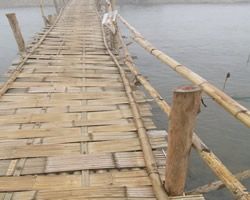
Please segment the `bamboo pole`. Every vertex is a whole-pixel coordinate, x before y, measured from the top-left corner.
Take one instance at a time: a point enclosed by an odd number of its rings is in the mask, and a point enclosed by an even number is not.
[[[200,86],[185,85],[175,89],[173,97],[172,105],[170,115],[168,133],[168,143],[166,168],[165,179],[165,188],[170,196],[180,196],[184,193],[185,189],[187,175],[189,162],[190,153],[192,145],[192,140],[196,117],[200,111],[201,93],[202,90]]]
[[[217,182],[213,182],[208,184],[186,192],[187,195],[203,194],[207,193],[224,188],[226,186],[221,182],[223,181],[215,181]],[[244,180],[250,178],[250,169],[236,174],[234,176],[239,180]]]
[[[43,4],[43,0],[40,0],[40,7],[42,16],[44,23],[44,24],[46,27],[49,23],[48,19],[46,18],[44,9]]]
[[[250,128],[250,111],[227,95],[203,78],[186,67],[165,54],[156,48],[148,41],[134,28],[123,18],[119,15],[118,16],[118,17],[125,26],[134,34],[133,39],[135,41],[141,46],[164,63],[166,64],[178,73],[193,83],[193,84],[198,85],[202,87],[204,92],[210,96],[219,104],[230,113],[243,123],[248,127]]]
[[[242,196],[242,199],[248,199],[249,197],[245,187],[241,184],[223,164],[213,153],[200,139],[194,132],[192,142],[195,149],[199,154],[200,156],[214,172],[218,172],[216,174],[218,178],[222,180],[222,181],[230,192],[236,197],[237,196],[238,197]],[[118,34],[119,33],[120,42],[124,51],[125,57],[125,64],[128,66],[132,73],[134,73],[137,79],[145,88],[153,98],[159,106],[164,113],[168,116],[170,115],[170,107],[167,103],[160,95],[148,82],[142,75],[138,73],[138,72],[131,56],[126,45],[123,40],[119,30]]]
[[[114,55],[110,50],[108,47],[107,41],[105,35],[104,28],[102,25],[102,31],[104,43],[107,50],[110,55],[116,64],[120,72],[122,80],[124,84],[125,89],[133,115],[140,143],[144,157],[145,164],[148,174],[149,177],[151,181],[153,189],[155,195],[158,200],[168,200],[169,198],[163,187],[158,170],[156,161],[155,160],[150,142],[147,133],[144,123],[142,120],[142,116],[140,114],[139,109],[135,101],[135,98],[131,89],[130,84],[126,77],[124,70],[122,68]],[[97,10],[96,11],[101,21],[101,18]]]
[[[26,52],[25,42],[24,41],[21,31],[19,24],[16,17],[15,13],[9,13],[11,14],[6,14],[7,17],[13,32],[15,39],[17,43],[20,54]]]

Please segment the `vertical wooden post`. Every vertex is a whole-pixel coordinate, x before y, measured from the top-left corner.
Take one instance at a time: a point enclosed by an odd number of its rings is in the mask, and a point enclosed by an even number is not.
[[[59,7],[57,1],[58,0],[53,0],[54,4],[57,14],[59,14]]]
[[[171,110],[170,115],[169,122],[168,135],[169,133],[168,142],[168,149],[165,178],[165,188],[170,196],[178,196],[183,194],[185,187],[188,168],[189,157],[191,149],[192,144],[192,140],[196,117],[200,110],[201,94],[202,92],[201,87],[197,86],[190,85],[186,85],[175,89],[173,97]]]
[[[43,0],[40,0],[40,7],[42,16],[44,23],[45,26],[49,23],[47,17],[46,19],[45,12],[43,6]]]
[[[16,17],[15,13],[9,13],[11,14],[6,14],[6,15],[8,19],[13,32],[15,38],[17,43],[18,47],[20,53],[24,53],[26,51],[25,44],[22,34],[20,29],[19,24]]]
[[[115,0],[112,0],[110,1],[112,10],[113,12],[115,9]]]
[[[48,20],[50,25],[53,25],[54,23],[54,19],[53,15],[48,15]]]

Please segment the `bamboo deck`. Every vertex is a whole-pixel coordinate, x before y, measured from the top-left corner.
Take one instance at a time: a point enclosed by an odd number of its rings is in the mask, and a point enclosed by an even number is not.
[[[28,47],[28,51],[22,60],[12,65],[9,72],[4,75],[10,80],[2,85],[0,104],[0,200],[63,199],[126,199],[151,200],[156,199],[149,176],[145,168],[145,162],[130,104],[119,69],[106,48],[103,39],[101,22],[96,12],[94,2],[87,0],[73,0],[65,8],[54,25],[46,27],[43,32],[38,33]],[[157,131],[151,117],[151,109],[144,94],[131,85],[132,93],[147,131],[160,176],[164,182],[165,165],[166,159],[163,152],[158,149],[167,148],[166,131]],[[177,197],[172,199],[205,199],[200,195],[195,196]],[[127,73],[128,80],[132,74]]]

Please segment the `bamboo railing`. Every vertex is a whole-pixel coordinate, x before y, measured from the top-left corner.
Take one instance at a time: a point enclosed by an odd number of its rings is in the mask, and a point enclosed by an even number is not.
[[[103,37],[104,43],[109,53],[113,60],[116,64],[117,65],[120,72],[121,76],[129,102],[130,105],[137,130],[139,139],[141,145],[145,163],[147,171],[149,175],[150,181],[151,179],[153,189],[156,195],[157,199],[162,200],[167,200],[169,199],[167,194],[164,190],[163,185],[161,181],[157,166],[149,140],[145,126],[139,111],[138,105],[136,103],[134,95],[131,89],[130,84],[127,78],[123,68],[120,66],[119,62],[109,48],[108,45],[105,34],[104,27],[102,26]],[[114,0],[113,0],[111,6],[112,4],[112,11],[114,8]],[[113,36],[117,38],[118,34],[116,33],[117,34]],[[100,15],[100,19],[101,21],[101,17]],[[113,42],[115,42],[114,39]]]
[[[250,128],[250,112],[248,109],[241,105],[226,94],[207,81],[207,80],[203,78],[186,67],[156,48],[148,41],[134,28],[121,16],[119,14],[118,16],[120,20],[133,34],[132,39],[145,49],[164,63],[166,64],[174,70],[185,78],[193,83],[193,84],[201,86],[206,94],[212,97],[213,101],[214,100],[225,109],[243,123],[249,128]]]
[[[202,87],[202,90],[226,110],[234,116],[248,127],[250,128],[250,112],[248,109],[241,105],[226,94],[217,88],[206,80],[183,65],[179,63],[156,48],[148,41],[133,27],[125,20],[122,16],[118,15],[119,20],[133,33],[132,39],[135,41],[153,55],[159,59],[185,78],[192,82],[194,84]],[[241,173],[234,176],[227,168],[214,154],[201,140],[194,132],[193,134],[192,144],[194,148],[205,162],[212,170],[216,174],[220,181],[210,184],[201,187],[188,192],[189,194],[193,194],[209,192],[225,187],[229,190],[236,199],[245,200],[250,200],[250,196],[247,190],[240,182],[237,178],[249,178],[249,170]],[[119,28],[117,27],[117,34],[119,38],[119,42],[123,50],[124,56],[124,62],[128,67],[130,71],[134,74],[136,78],[144,87],[152,97],[166,115],[169,116],[171,108],[167,103],[160,95],[138,71],[128,50],[127,46],[124,42],[121,35]]]

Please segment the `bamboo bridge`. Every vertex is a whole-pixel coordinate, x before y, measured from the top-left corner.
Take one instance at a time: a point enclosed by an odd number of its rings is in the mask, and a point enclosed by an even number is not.
[[[4,77],[9,79],[1,84],[0,101],[0,200],[7,200],[83,199],[144,200],[165,199],[186,200],[204,200],[203,194],[225,187],[229,190],[236,199],[250,200],[249,192],[238,180],[249,178],[250,170],[233,175],[193,131],[196,116],[199,111],[202,91],[206,93],[248,127],[250,127],[250,112],[207,81],[155,48],[120,15],[112,13],[115,9],[114,1],[88,0],[54,1],[57,9],[57,16],[46,17],[41,0],[41,10],[46,27],[33,38],[32,43],[24,44],[15,14],[7,14],[19,48],[21,59],[13,63]],[[132,33],[133,40],[194,84],[179,87],[175,90],[171,108],[161,96],[137,70],[117,25],[119,19]],[[216,182],[189,191],[185,191],[189,154],[192,146],[220,180]],[[157,130],[151,118],[151,107],[145,94],[137,88],[142,84],[167,116],[171,114],[168,133],[164,130]],[[104,12],[109,22],[105,25],[101,24]],[[116,29],[113,33],[110,26]]]

